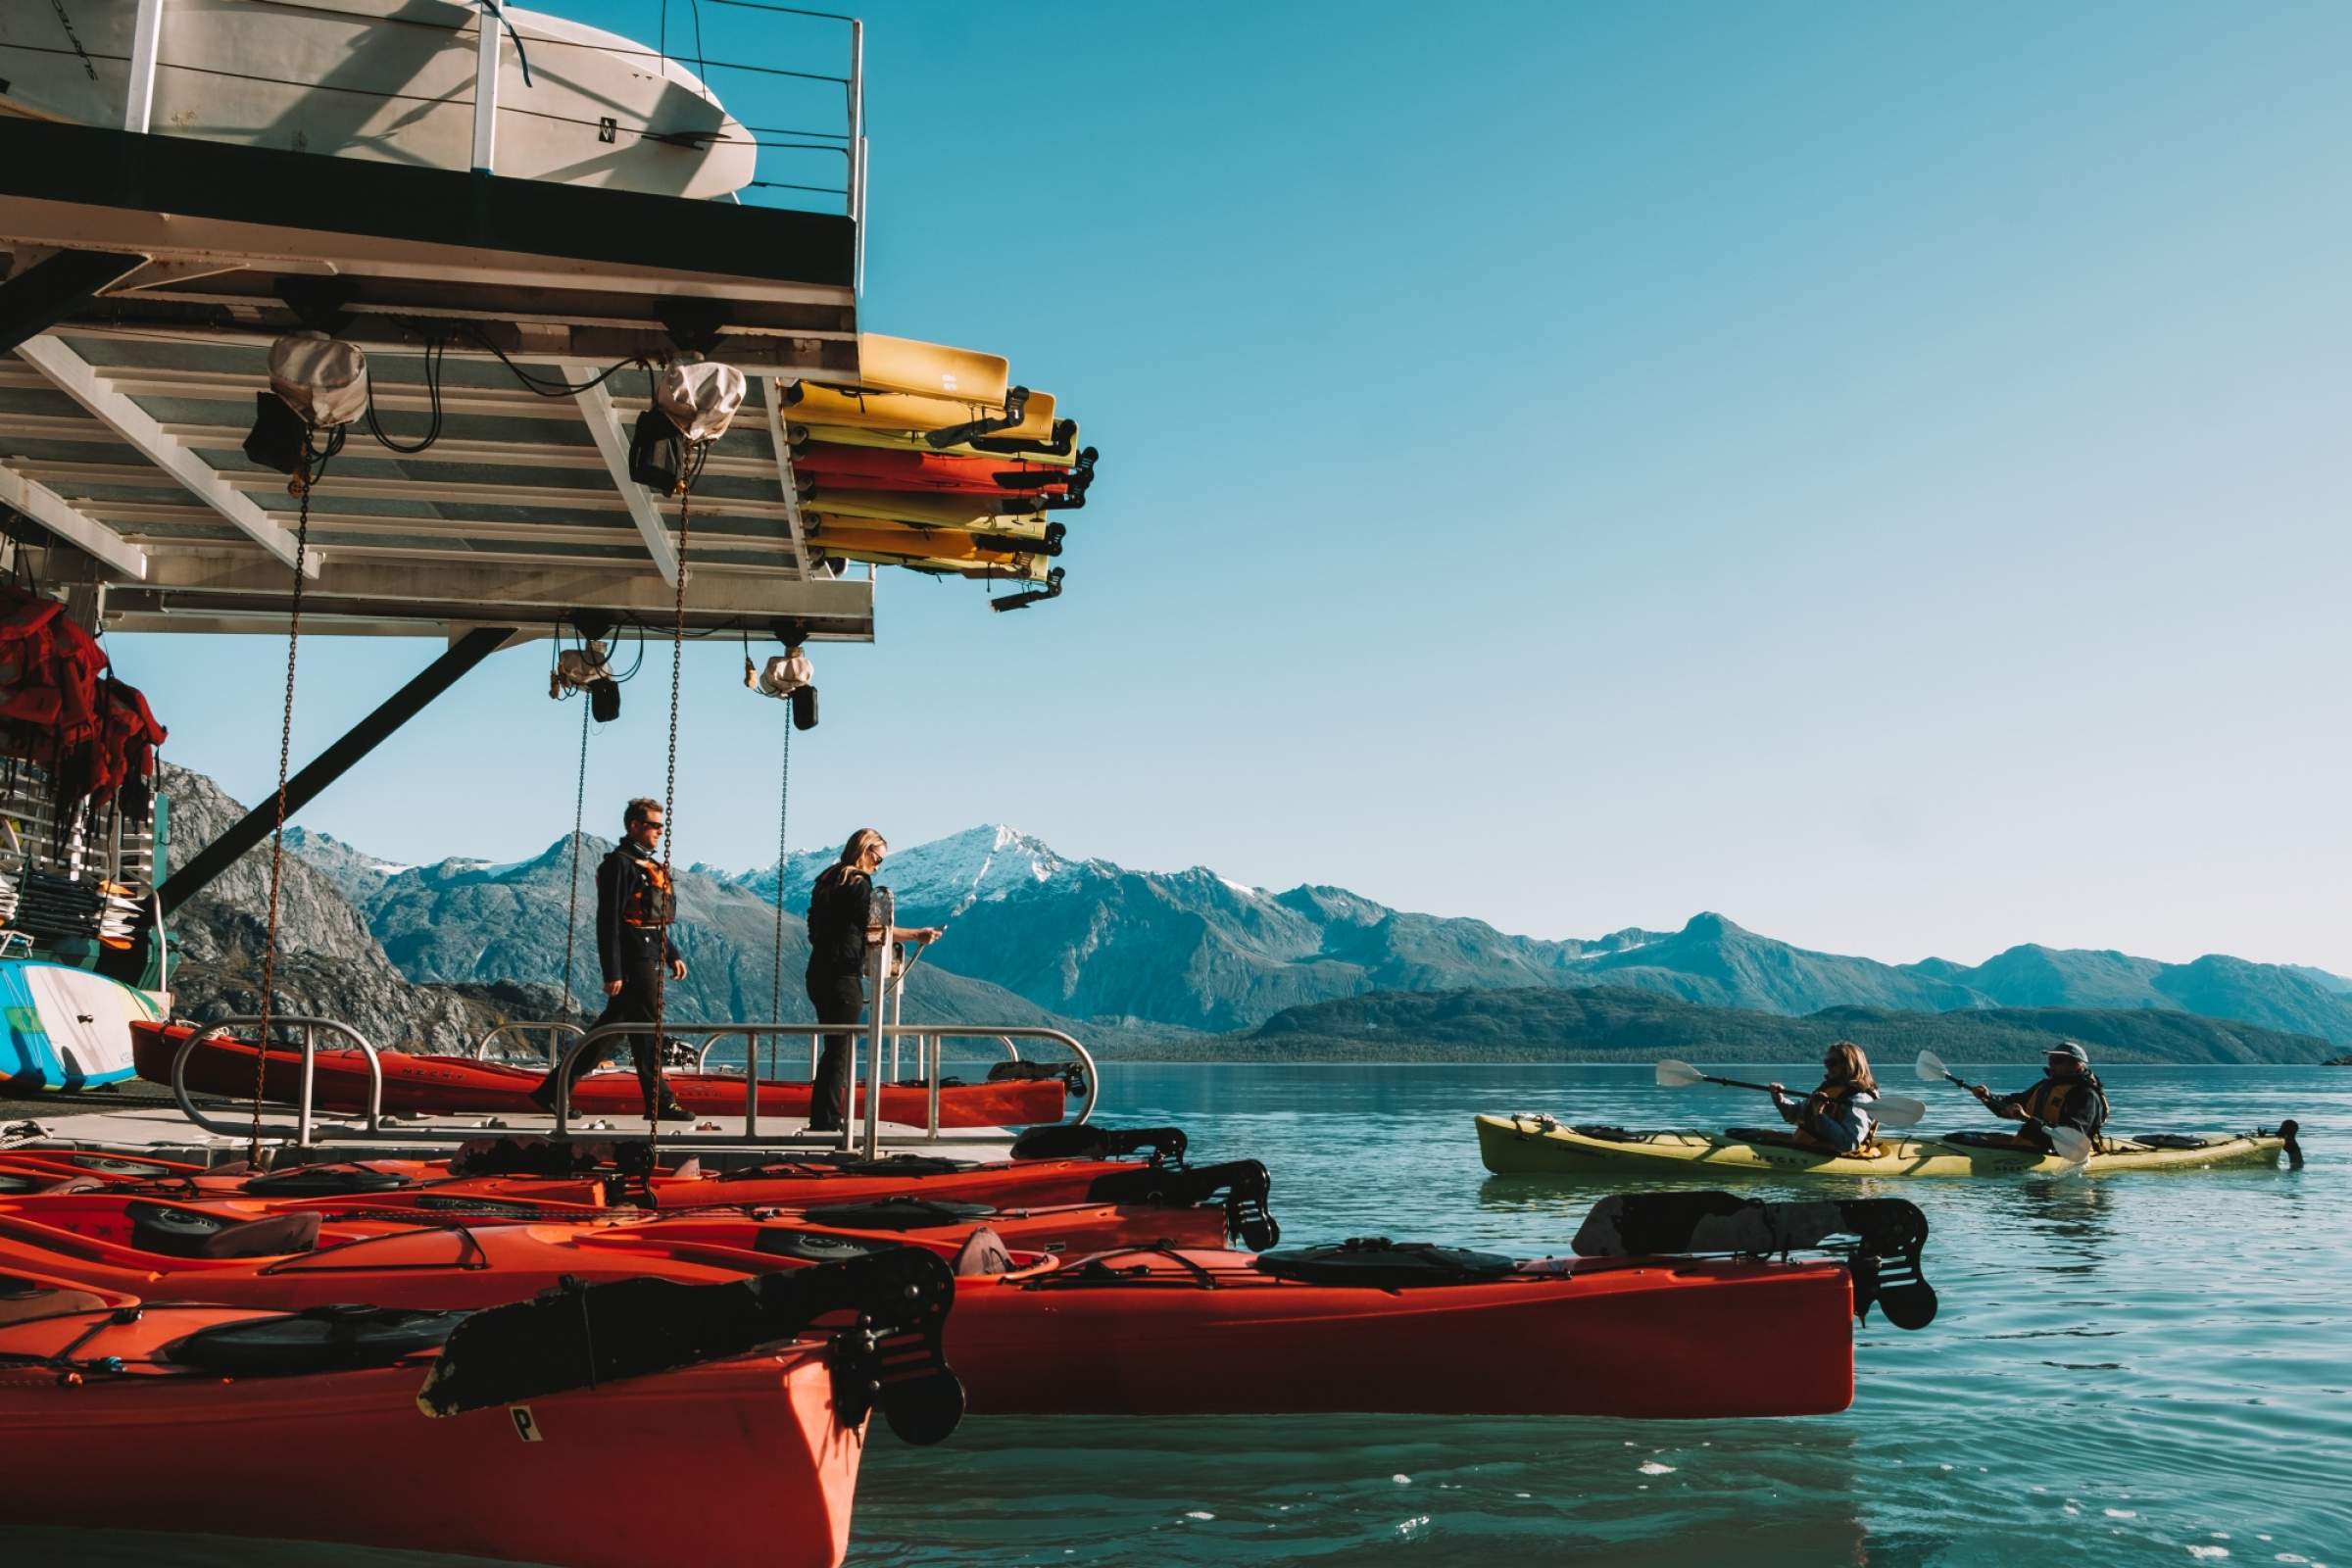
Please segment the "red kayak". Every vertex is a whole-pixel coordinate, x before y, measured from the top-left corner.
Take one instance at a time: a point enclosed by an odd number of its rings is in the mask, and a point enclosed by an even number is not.
[[[829,487],[1003,497],[1022,494],[1082,495],[1092,478],[1094,464],[1091,448],[1075,466],[1039,464],[1013,458],[967,457],[894,448],[873,448],[810,441],[793,449],[793,469]]]
[[[529,1093],[546,1079],[546,1071],[470,1058],[380,1052],[384,1112],[544,1114]],[[939,1117],[942,1127],[1017,1126],[1056,1123],[1063,1117],[1068,1091],[1064,1079],[1057,1077],[942,1085]],[[195,1050],[185,1067],[185,1081],[192,1092],[250,1100],[254,1087],[254,1047],[247,1041],[217,1035]],[[368,1085],[368,1061],[360,1051],[319,1049],[316,1054],[314,1106],[344,1113],[365,1111]],[[670,1072],[665,1078],[679,1102],[698,1116],[739,1117],[745,1109],[746,1084],[740,1075]],[[626,1072],[591,1075],[576,1084],[571,1099],[574,1117],[642,1118],[644,1104],[635,1075]],[[131,1026],[135,1068],[144,1079],[170,1085],[174,1056],[199,1026],[135,1020]],[[762,1081],[760,1090],[760,1116],[806,1120],[812,1088],[807,1081]],[[265,1071],[265,1098],[289,1104],[300,1096],[300,1052],[273,1047]],[[883,1088],[882,1119],[919,1128],[927,1123],[928,1090],[902,1085]],[[862,1114],[864,1089],[858,1091],[858,1114]]]
[[[106,1254],[112,1264],[152,1273],[170,1270],[159,1256],[252,1256],[254,1244],[222,1251],[250,1222],[285,1215],[295,1222],[262,1234],[302,1241],[287,1251],[392,1231],[437,1226],[555,1225],[587,1226],[614,1246],[714,1246],[825,1262],[897,1245],[918,1245],[952,1257],[984,1228],[1008,1248],[1041,1255],[1093,1252],[1123,1246],[1223,1247],[1227,1218],[1217,1206],[1068,1204],[1009,1208],[904,1198],[797,1209],[708,1210],[665,1217],[653,1212],[425,1193],[387,1202],[374,1195],[268,1200],[200,1194],[181,1196],[118,1189],[0,1196],[0,1266],[45,1267],[44,1254],[97,1258],[84,1244],[103,1243],[145,1254],[136,1258]]]
[[[900,1425],[892,1389],[909,1388],[910,1319],[880,1319],[893,1338],[879,1351],[811,1327],[826,1306],[886,1312],[917,1286],[845,1280],[860,1264],[780,1280],[747,1306],[740,1282],[713,1298],[676,1291],[647,1310],[639,1283],[479,1315],[344,1306],[260,1317],[249,1307],[151,1305],[127,1310],[93,1308],[73,1290],[19,1293],[0,1322],[0,1429],[9,1432],[10,1521],[339,1543],[590,1568],[700,1561],[832,1568],[845,1554],[870,1388]],[[581,1487],[623,1465],[626,1488],[584,1506]],[[129,1452],[154,1456],[122,1485],[103,1485]],[[925,1302],[932,1345],[946,1300],[944,1277]],[[923,1441],[954,1426],[934,1408]]]
[[[1381,1241],[1258,1255],[1202,1249],[1129,1249],[1073,1260],[1006,1258],[958,1279],[945,1343],[977,1413],[1467,1413],[1698,1417],[1819,1414],[1845,1408],[1852,1396],[1852,1316],[1879,1301],[1901,1327],[1921,1327],[1934,1316],[1934,1297],[1916,1271],[1926,1226],[1910,1204],[1879,1199],[1842,1204],[1746,1204],[1755,1225],[1707,1237],[1691,1226],[1647,1229],[1647,1239],[1696,1238],[1735,1256],[1613,1252],[1539,1261]],[[661,1241],[636,1228],[504,1226],[383,1234],[314,1253],[229,1259],[32,1256],[41,1273],[106,1289],[280,1306],[339,1300],[438,1308],[530,1298],[567,1279],[611,1280],[630,1273],[689,1284],[794,1269],[799,1261],[711,1239]],[[1758,1248],[1819,1247],[1824,1230],[1793,1231],[1773,1211],[1866,1211],[1870,1219],[1834,1226],[1864,1238],[1849,1259],[1799,1261],[1754,1255]],[[984,1267],[973,1249],[957,1266]]]

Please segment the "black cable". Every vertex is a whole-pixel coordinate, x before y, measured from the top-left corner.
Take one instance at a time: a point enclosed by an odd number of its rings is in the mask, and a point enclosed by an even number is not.
[[[858,19],[845,15],[786,6],[761,3],[758,0],[713,0],[715,4],[732,5],[742,8],[840,22],[846,24],[855,23]]]
[[[477,327],[468,324],[465,329],[469,337],[494,354],[528,390],[550,399],[572,396],[593,389],[630,366],[644,364],[640,359],[627,359],[614,364],[591,379],[577,385],[544,380],[517,365],[488,336]]]
[[[424,376],[430,404],[430,416],[427,430],[423,437],[413,445],[404,445],[389,436],[380,424],[373,398],[371,363],[367,371],[368,402],[366,412],[368,428],[378,443],[397,453],[413,455],[425,451],[441,437],[443,422],[443,412],[441,400],[441,363],[446,350],[446,338],[435,337],[428,339],[423,359]]]

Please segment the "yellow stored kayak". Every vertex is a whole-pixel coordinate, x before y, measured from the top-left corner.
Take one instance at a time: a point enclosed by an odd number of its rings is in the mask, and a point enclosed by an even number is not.
[[[881,334],[858,333],[858,386],[868,391],[903,393],[1002,407],[1008,386],[1009,363],[1003,357]]]
[[[1875,1158],[1836,1154],[1799,1146],[1776,1130],[1733,1128],[1719,1134],[1696,1131],[1631,1131],[1617,1127],[1562,1124],[1547,1115],[1479,1115],[1476,1119],[1482,1161],[1494,1174],[1638,1174],[1646,1179],[1683,1172],[1710,1180],[1729,1174],[1907,1178],[2061,1174],[2075,1168],[2056,1155],[1997,1141],[1999,1134],[1952,1134],[1927,1139],[1886,1139]],[[2176,1169],[2275,1162],[2281,1153],[2300,1166],[2296,1124],[2288,1120],[2278,1129],[2246,1134],[2159,1135],[2103,1139],[2082,1168],[2090,1172],[2147,1169]]]
[[[803,514],[810,537],[863,533],[879,538],[904,535],[916,544],[964,536],[1003,552],[1057,554],[1067,530],[1060,521],[1033,515],[975,518],[952,527],[917,521],[840,514],[812,510]]]
[[[923,431],[899,428],[870,428],[855,425],[793,421],[788,426],[788,441],[796,448],[814,442],[891,450],[907,450],[951,456],[1004,459],[1055,466],[1075,466],[1080,451],[1077,420],[1064,418],[1048,437],[1007,440],[1001,436],[982,438],[988,444],[962,443],[941,448],[932,446]]]
[[[955,428],[1005,415],[1004,403],[970,399],[952,399],[900,393],[845,391],[816,383],[802,382],[787,404],[795,419],[814,424],[921,433]],[[1054,399],[1050,393],[1028,392],[1019,423],[986,432],[986,439],[1028,442],[1052,440],[1054,426]]]
[[[807,536],[809,547],[841,555],[876,555],[899,559],[951,559],[979,563],[1059,555],[1059,539],[946,529],[899,527],[865,518],[831,519],[811,516]]]
[[[1001,499],[955,494],[808,487],[801,493],[804,509],[828,515],[870,518],[915,526],[954,528],[996,533],[1013,532],[1025,526],[1041,537],[1047,510],[1036,497],[1009,495]]]

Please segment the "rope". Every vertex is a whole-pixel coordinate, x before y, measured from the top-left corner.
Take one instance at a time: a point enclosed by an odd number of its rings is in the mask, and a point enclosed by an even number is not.
[[[566,1009],[579,1010],[573,990],[573,979],[580,865],[583,834],[585,777],[591,709],[583,697],[579,757],[575,787],[575,819],[572,834],[565,957],[564,973],[564,1004]]]
[[[297,476],[296,487],[300,507],[290,605],[286,672],[281,714],[281,733],[270,868],[265,950],[262,972],[252,1118],[247,1164],[258,1168],[261,1159],[264,1099],[277,951],[287,785],[290,765],[290,749],[312,488],[323,467],[324,459],[311,451],[306,431],[304,472]]]
[[[783,724],[783,745],[779,794],[778,853],[774,898],[774,923],[770,1020],[780,1022],[782,1017],[784,944],[785,927],[784,877],[788,853],[786,848],[788,820],[791,722]]]
[[[691,488],[681,490],[673,620],[672,666],[663,804],[664,829],[662,858],[663,879],[674,901],[675,885],[670,872],[676,836],[673,813],[682,679],[682,657],[685,634],[685,596],[688,573],[686,564],[690,530]],[[665,960],[657,965],[656,1011],[653,1045],[656,1060],[655,1078],[658,1089],[664,1088],[666,990],[671,968]],[[657,1092],[654,1103],[648,1107],[649,1135],[648,1186],[657,1167],[662,1094]]]

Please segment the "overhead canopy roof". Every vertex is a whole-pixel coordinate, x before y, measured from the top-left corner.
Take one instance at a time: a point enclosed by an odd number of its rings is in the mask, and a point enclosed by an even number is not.
[[[800,621],[816,637],[871,637],[873,582],[809,567],[776,413],[792,380],[857,381],[856,224],[848,218],[0,119],[0,247],[11,254],[1,294],[0,501],[100,564],[110,625],[125,630],[283,630],[298,508],[284,477],[242,456],[274,338],[307,324],[367,349],[376,407],[392,439],[414,443],[431,422],[425,344],[442,339],[440,440],[415,457],[382,447],[359,424],[312,496],[306,629],[432,635],[468,623],[536,624],[578,610],[667,625],[677,567],[678,506],[626,479],[627,429],[647,402],[647,376],[631,368],[589,389],[543,395],[499,357],[547,384],[574,388],[614,363],[695,350],[745,369],[753,395],[710,457],[693,493],[686,618],[697,629]]]

